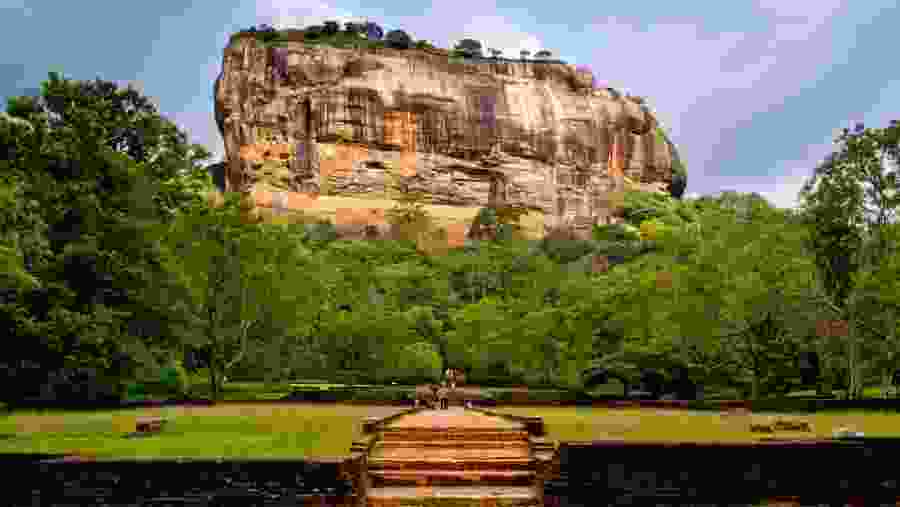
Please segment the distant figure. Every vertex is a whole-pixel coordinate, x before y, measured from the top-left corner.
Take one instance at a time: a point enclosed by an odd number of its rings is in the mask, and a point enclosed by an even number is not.
[[[440,386],[437,392],[437,397],[440,401],[440,409],[444,410],[448,409],[449,403],[449,395],[446,383],[442,386]]]
[[[432,392],[432,401],[431,408],[434,409],[438,407],[439,395],[441,387],[439,384],[432,384],[430,388]]]
[[[458,382],[462,381],[464,374],[462,370],[455,368],[448,368],[445,372],[445,376],[446,382],[448,382],[451,389],[455,389]]]
[[[419,407],[423,405],[433,409],[435,407],[436,393],[437,388],[434,385],[416,386],[416,393],[415,406]]]

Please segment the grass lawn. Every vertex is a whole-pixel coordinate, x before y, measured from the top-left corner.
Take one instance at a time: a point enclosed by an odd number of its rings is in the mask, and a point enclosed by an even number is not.
[[[233,404],[206,407],[171,407],[113,410],[89,412],[63,411],[17,411],[0,418],[0,453],[15,453],[20,452],[77,454],[99,458],[226,458],[287,458],[337,456],[347,455],[352,441],[361,434],[361,420],[370,416],[384,417],[402,411],[403,407],[377,406],[298,404],[249,405]],[[135,417],[164,416],[171,420],[160,435],[141,438],[122,438],[126,434],[133,431]]]
[[[753,441],[764,435],[749,433],[750,421],[764,423],[773,414],[755,414],[744,416],[723,416],[716,412],[707,412],[655,409],[615,409],[584,407],[497,407],[496,412],[514,415],[543,416],[548,439],[560,441],[581,441],[611,439],[621,439],[641,441],[694,442],[744,442]],[[791,419],[800,419],[810,422],[813,432],[812,437],[830,437],[837,428],[845,426],[849,429],[862,432],[867,436],[900,436],[900,414],[864,412],[824,413],[787,415]],[[812,438],[807,434],[790,433],[791,437]]]

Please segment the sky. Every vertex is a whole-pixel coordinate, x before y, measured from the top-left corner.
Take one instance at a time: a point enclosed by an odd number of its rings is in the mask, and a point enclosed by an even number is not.
[[[620,2],[568,1],[564,3],[531,1],[455,0],[451,2],[332,0],[157,0],[150,2],[0,0],[0,98],[36,92],[51,70],[78,81],[98,78],[134,87],[154,100],[161,113],[187,132],[191,142],[204,145],[214,154],[210,162],[221,160],[225,149],[214,122],[212,89],[230,33],[264,22],[279,28],[300,28],[327,20],[369,19],[388,30],[400,29],[445,48],[464,38],[476,39],[509,57],[546,48],[566,63],[590,66],[598,82],[646,99],[677,147],[688,169],[687,196],[715,194],[722,191],[757,192],[778,207],[795,207],[798,190],[817,164],[832,150],[836,130],[861,122],[872,127],[887,127],[891,119],[900,119],[900,65],[896,65],[896,30],[900,23],[900,4],[895,0],[765,0]]]

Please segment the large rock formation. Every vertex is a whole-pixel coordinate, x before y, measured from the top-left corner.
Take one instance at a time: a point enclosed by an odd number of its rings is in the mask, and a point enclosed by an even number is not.
[[[593,89],[593,76],[566,64],[533,62],[452,63],[444,50],[340,49],[305,46],[302,42],[289,42],[287,48],[267,48],[253,38],[236,38],[224,51],[223,70],[215,84],[215,116],[226,147],[225,176],[227,189],[254,193],[259,204],[282,209],[309,207],[309,196],[332,195],[385,199],[391,172],[407,177],[415,190],[424,192],[434,204],[468,207],[505,203],[522,205],[543,214],[546,230],[562,227],[586,232],[592,223],[614,223],[612,191],[625,190],[625,183],[644,190],[666,191],[672,179],[672,146],[657,135],[657,121],[638,98],[622,97],[610,89]]]

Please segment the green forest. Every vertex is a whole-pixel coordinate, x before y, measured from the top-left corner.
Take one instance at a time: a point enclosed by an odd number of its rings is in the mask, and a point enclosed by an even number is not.
[[[618,381],[637,385],[648,368],[672,381],[673,372],[686,373],[710,397],[760,399],[804,390],[860,398],[868,387],[888,388],[898,367],[900,290],[897,163],[900,158],[900,124],[844,130],[835,140],[833,153],[810,172],[797,209],[776,209],[759,195],[730,192],[690,199],[627,191],[620,212],[627,225],[596,227],[591,241],[556,235],[534,242],[516,233],[517,210],[484,208],[476,220],[500,225],[498,235],[453,249],[430,248],[424,238],[437,243],[419,196],[405,192],[402,177],[396,181],[402,197],[390,220],[409,229],[408,240],[340,240],[333,225],[298,215],[278,222],[260,220],[239,194],[213,202],[215,188],[207,170],[210,151],[194,143],[137,91],[104,81],[72,81],[51,72],[37,97],[11,97],[0,120],[0,330],[7,344],[0,360],[0,401],[11,405],[25,399],[122,399],[136,384],[158,385],[185,395],[201,380],[214,399],[228,382],[282,383],[302,379],[352,383],[408,385],[438,380],[446,367],[464,368],[469,384],[497,386],[522,385],[598,393]],[[813,351],[820,360],[814,375],[800,366]],[[608,371],[605,385],[588,372]],[[596,269],[596,259],[606,257],[610,269]]]

